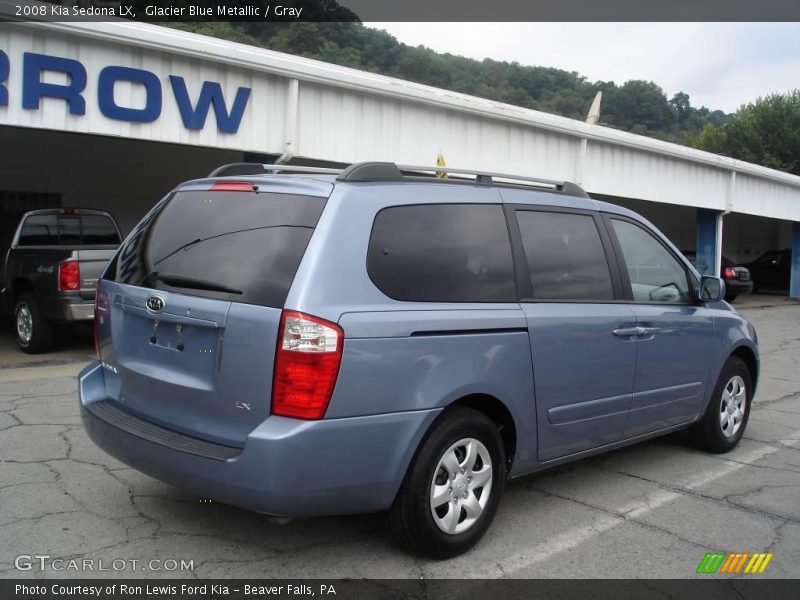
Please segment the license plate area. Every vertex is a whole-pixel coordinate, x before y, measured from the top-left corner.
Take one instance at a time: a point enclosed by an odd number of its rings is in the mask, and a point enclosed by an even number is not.
[[[222,336],[224,329],[213,322],[200,320],[191,321],[183,317],[166,314],[156,316],[137,308],[125,307],[117,324],[123,329],[115,339],[125,342],[114,345],[119,365],[152,380],[158,380],[163,384],[174,383],[199,389],[213,389],[219,371]]]
[[[212,340],[204,339],[202,335],[197,335],[197,332],[191,331],[191,326],[187,327],[179,323],[162,323],[156,319],[147,341],[152,345],[165,349],[179,352],[183,352],[187,351],[187,338],[191,340],[189,351],[196,349],[191,347],[199,343],[200,349],[206,352],[212,352],[213,348],[207,347]]]

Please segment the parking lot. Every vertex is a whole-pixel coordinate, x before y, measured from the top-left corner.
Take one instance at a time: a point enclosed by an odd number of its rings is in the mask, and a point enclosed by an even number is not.
[[[750,296],[734,305],[756,326],[760,340],[762,373],[746,436],[734,453],[712,456],[692,449],[683,432],[510,482],[494,524],[480,545],[465,555],[446,562],[420,561],[395,548],[378,515],[298,520],[279,525],[262,516],[197,498],[132,470],[102,453],[89,441],[80,424],[75,376],[92,351],[91,335],[83,334],[51,355],[33,357],[16,352],[6,323],[0,338],[0,540],[0,577],[241,577],[460,578],[545,577],[691,578],[706,552],[770,552],[775,555],[762,577],[800,577],[800,305],[782,297]],[[19,555],[48,555],[53,558],[102,561],[106,567],[119,558],[126,564],[122,570],[94,571],[19,570],[13,565]],[[193,563],[187,570],[168,570],[181,560]]]

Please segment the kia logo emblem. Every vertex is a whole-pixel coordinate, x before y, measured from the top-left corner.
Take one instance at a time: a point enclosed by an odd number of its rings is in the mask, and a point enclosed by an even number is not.
[[[155,313],[160,313],[164,309],[165,305],[165,301],[162,297],[158,296],[152,296],[147,299],[146,303],[146,307],[148,311]]]

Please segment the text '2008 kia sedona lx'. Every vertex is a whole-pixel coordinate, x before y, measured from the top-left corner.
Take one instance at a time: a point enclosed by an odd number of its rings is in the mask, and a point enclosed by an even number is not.
[[[428,176],[444,168],[399,167],[391,163],[361,163],[331,174],[327,169],[238,164],[220,168],[208,178],[181,184],[149,212],[121,246],[99,282],[95,320],[98,358],[80,374],[82,416],[90,437],[107,452],[144,473],[214,500],[271,515],[289,517],[386,511],[389,526],[407,549],[439,559],[463,553],[479,540],[493,520],[507,479],[688,427],[695,444],[714,453],[733,449],[745,431],[760,365],[755,330],[723,300],[724,286],[716,277],[701,277],[662,234],[632,211],[592,199],[571,183],[495,177],[449,169],[449,179]]]

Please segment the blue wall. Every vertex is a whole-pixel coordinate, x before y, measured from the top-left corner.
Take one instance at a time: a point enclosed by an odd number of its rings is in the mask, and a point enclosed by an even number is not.
[[[796,298],[800,298],[800,222],[794,222],[792,232],[792,260],[790,280],[790,296]]]
[[[697,215],[696,268],[701,275],[718,276],[721,274],[714,272],[714,267],[716,263],[717,239],[717,221],[721,212],[715,210],[698,208]]]

